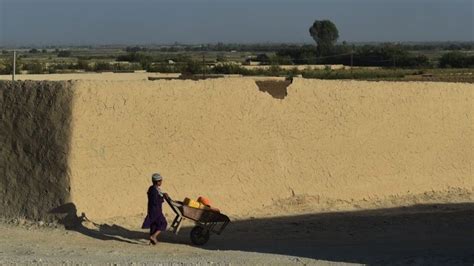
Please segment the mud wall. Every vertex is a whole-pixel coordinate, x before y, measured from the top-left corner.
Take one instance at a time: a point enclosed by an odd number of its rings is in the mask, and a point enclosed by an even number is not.
[[[408,196],[415,203],[423,203],[424,199],[416,196],[424,193],[450,193],[459,189],[472,195],[473,187],[472,165],[474,160],[473,84],[331,81],[296,79],[288,88],[288,95],[283,99],[276,99],[258,89],[254,81],[246,79],[230,79],[202,81],[135,81],[131,82],[81,81],[74,84],[73,120],[69,163],[71,174],[72,201],[90,218],[101,218],[132,215],[145,212],[147,189],[151,173],[158,171],[165,176],[163,187],[174,198],[208,196],[220,208],[232,215],[244,215],[291,197],[305,196],[347,202],[372,201]]]
[[[49,215],[50,211],[68,201],[70,195],[68,172],[68,163],[72,98],[71,84],[66,82],[9,82],[1,81],[0,86],[0,217],[24,217],[32,219],[51,220],[56,215]]]

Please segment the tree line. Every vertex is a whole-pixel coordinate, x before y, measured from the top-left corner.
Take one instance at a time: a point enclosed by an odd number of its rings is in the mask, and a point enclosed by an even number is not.
[[[280,44],[226,44],[222,43],[198,45],[187,45],[176,43],[170,46],[150,47],[131,46],[124,49],[126,54],[117,56],[114,62],[108,62],[106,56],[98,56],[90,57],[78,56],[76,62],[68,63],[48,63],[38,60],[21,61],[26,55],[20,56],[17,65],[17,71],[25,70],[33,74],[65,72],[69,70],[100,71],[122,71],[145,70],[151,72],[171,72],[198,73],[204,71],[229,74],[260,74],[232,64],[220,64],[210,70],[206,64],[193,59],[188,55],[178,52],[205,52],[209,51],[234,52],[252,52],[258,54],[251,59],[272,67],[270,73],[282,72],[275,66],[282,65],[298,65],[321,64],[327,65],[338,64],[349,66],[366,66],[404,68],[474,68],[474,56],[466,52],[474,50],[474,42],[421,43],[416,44],[396,43],[368,44],[351,44],[346,42],[338,43],[339,32],[335,24],[329,20],[316,20],[309,28],[309,33],[316,45]],[[5,59],[0,61],[0,74],[10,74],[12,70],[12,60]],[[55,48],[54,52],[57,57],[75,57],[71,50],[62,50]],[[436,51],[442,55],[434,60],[419,51]],[[49,53],[45,48],[41,50],[34,48],[28,51],[29,54]],[[217,56],[216,62],[226,62],[224,57]],[[158,52],[163,54],[151,56],[152,52]],[[172,60],[174,64],[168,64],[168,60]],[[1,54],[8,54],[6,50]]]

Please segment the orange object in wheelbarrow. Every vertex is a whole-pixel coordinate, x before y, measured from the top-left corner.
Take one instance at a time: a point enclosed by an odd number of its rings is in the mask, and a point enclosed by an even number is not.
[[[220,235],[222,232],[230,222],[229,217],[221,213],[210,208],[194,208],[186,205],[182,202],[178,201],[173,201],[168,195],[165,199],[175,213],[176,215],[170,227],[175,234],[178,234],[182,221],[186,218],[195,222],[196,226],[191,231],[190,235],[192,243],[196,245],[203,245],[208,242],[211,232]]]

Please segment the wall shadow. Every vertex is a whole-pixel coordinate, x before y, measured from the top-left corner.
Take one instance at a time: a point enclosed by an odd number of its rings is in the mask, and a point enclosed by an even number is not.
[[[85,213],[82,213],[79,217],[77,214],[77,209],[74,203],[67,203],[50,210],[50,214],[55,214],[59,218],[58,222],[64,225],[66,230],[76,231],[77,232],[87,236],[93,238],[100,240],[113,240],[133,244],[139,244],[136,240],[141,239],[147,236],[145,233],[140,232],[130,231],[126,229],[121,227],[115,226],[102,225],[96,224],[88,220]],[[99,228],[98,230],[87,228],[84,224],[86,221],[92,223],[94,226]]]
[[[296,256],[328,261],[370,264],[383,264],[399,262],[403,264],[419,263],[424,264],[457,264],[474,265],[474,202],[464,204],[445,204],[417,205],[409,207],[348,212],[327,213],[273,218],[238,221],[231,223],[221,236],[211,236],[211,240],[202,248],[210,250],[233,250]]]
[[[70,123],[72,115],[72,105],[73,97],[72,84],[68,82],[22,81],[0,81],[0,204],[0,216],[8,218],[22,217],[34,220],[52,221],[56,219],[48,214],[49,209],[67,202],[70,195],[70,183],[68,173],[68,161],[71,133]]]
[[[357,263],[372,265],[399,264],[414,264],[431,265],[435,264],[452,265],[474,265],[474,203],[464,203],[462,204],[436,204],[384,209],[311,214],[285,217],[233,221],[220,236],[212,235],[208,243],[200,248],[208,250],[222,250],[252,252],[293,256],[336,262]],[[114,240],[137,244],[147,244],[148,232],[134,228],[128,229],[119,225],[96,224],[97,231],[80,226],[66,228],[100,240]],[[189,236],[191,227],[183,227],[177,236],[168,231],[159,236],[159,242],[188,245],[192,245]],[[81,223],[85,220],[75,215],[75,206],[69,206],[70,218],[64,220],[65,224],[75,219]]]
[[[112,240],[134,244],[149,244],[149,235],[148,230],[131,230],[116,224],[108,225],[110,224],[98,224],[88,219],[85,213],[77,214],[77,209],[74,203],[70,202],[49,210],[49,213],[54,215],[58,219],[57,221],[64,226],[66,230],[74,231],[98,240]],[[170,232],[163,232],[159,238],[160,242],[176,243],[187,244],[186,239],[182,237],[175,237],[175,235]],[[86,223],[92,224],[92,229],[85,226]]]

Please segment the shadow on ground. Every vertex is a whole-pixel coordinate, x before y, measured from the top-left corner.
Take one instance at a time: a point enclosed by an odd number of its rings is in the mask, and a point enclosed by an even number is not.
[[[50,211],[51,214],[55,214],[57,215],[62,214],[62,218],[60,218],[59,222],[64,225],[67,230],[75,231],[87,236],[100,240],[112,240],[134,244],[140,244],[136,240],[147,238],[147,234],[142,232],[132,231],[126,229],[122,227],[115,225],[111,226],[104,224],[96,224],[89,221],[84,213],[81,214],[81,216],[77,216],[77,209],[74,203],[66,203]],[[92,224],[99,229],[97,230],[88,228],[83,224],[87,222],[93,223]]]
[[[368,211],[328,213],[266,219],[258,219],[234,222],[222,236],[214,237],[204,248],[212,250],[235,250],[298,256],[331,261],[376,264],[389,261],[401,261],[410,262],[412,258],[435,258],[433,262],[448,263],[452,260],[471,265],[474,263],[474,204],[451,204],[447,205],[422,205],[403,208],[383,209]]]
[[[202,248],[208,250],[228,250],[296,256],[328,261],[370,264],[384,264],[391,262],[406,264],[459,264],[474,265],[474,203],[450,204],[420,205],[408,207],[360,211],[328,213],[238,221],[232,222],[220,236],[212,235],[210,241]],[[74,230],[99,239],[103,237],[114,238],[109,240],[129,241],[133,243],[137,240],[147,238],[147,232],[130,230],[117,225],[98,225],[99,230],[92,234],[86,230]],[[183,228],[177,237],[170,233],[162,234],[160,241],[172,243],[190,244],[189,235],[190,228]]]

